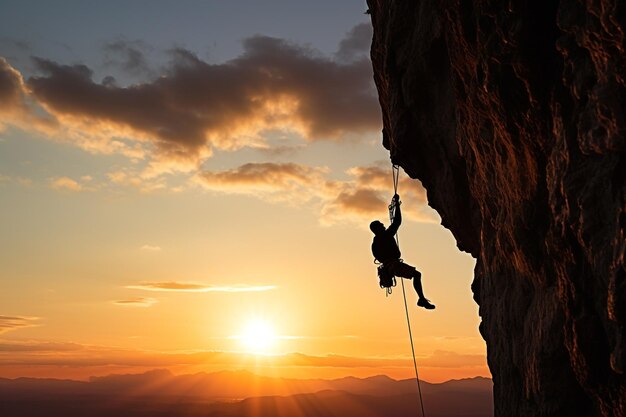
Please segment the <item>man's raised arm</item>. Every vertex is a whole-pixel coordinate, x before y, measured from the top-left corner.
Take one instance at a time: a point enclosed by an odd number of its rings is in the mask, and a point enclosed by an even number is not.
[[[394,198],[395,204],[395,210],[394,217],[393,221],[388,229],[388,231],[394,235],[397,233],[399,227],[400,227],[402,220],[400,199],[398,194],[395,194],[393,198]]]

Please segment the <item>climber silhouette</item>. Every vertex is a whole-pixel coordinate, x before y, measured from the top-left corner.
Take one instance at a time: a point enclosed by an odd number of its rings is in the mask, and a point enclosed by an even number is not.
[[[387,274],[399,277],[413,279],[413,285],[419,297],[417,305],[426,309],[434,309],[435,307],[424,295],[421,283],[421,273],[416,268],[405,263],[400,259],[401,253],[394,237],[395,237],[402,220],[399,195],[395,194],[393,198],[393,202],[396,206],[394,219],[388,229],[379,221],[374,221],[370,223],[370,228],[374,235],[372,246],[372,252],[376,260],[382,263],[384,269]]]

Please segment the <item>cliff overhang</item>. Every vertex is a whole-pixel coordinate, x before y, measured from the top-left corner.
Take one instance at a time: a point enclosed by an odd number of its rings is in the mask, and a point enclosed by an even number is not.
[[[451,230],[460,249],[470,253],[477,259],[472,287],[482,320],[480,330],[487,343],[488,361],[493,377],[496,416],[626,416],[626,275],[624,263],[626,216],[626,137],[626,68],[625,63],[626,3],[615,0],[584,2],[569,0],[491,2],[484,0],[423,0],[419,1],[367,0],[374,30],[371,54],[383,117],[383,143],[394,161],[427,189],[429,204],[440,213],[443,226]]]

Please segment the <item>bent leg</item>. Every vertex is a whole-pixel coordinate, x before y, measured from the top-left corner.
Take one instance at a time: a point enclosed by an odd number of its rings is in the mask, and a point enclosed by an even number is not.
[[[398,261],[392,265],[392,270],[393,274],[397,276],[406,278],[413,279],[413,286],[419,297],[421,299],[425,298],[422,287],[421,282],[421,273],[414,267],[403,262]]]
[[[425,298],[422,287],[421,280],[421,274],[419,271],[415,270],[415,272],[413,276],[413,286],[419,297],[421,299]]]
[[[435,309],[435,307],[430,301],[425,298],[423,291],[421,282],[421,278],[422,274],[414,267],[399,261],[397,261],[390,265],[392,273],[396,276],[403,277],[413,279],[413,285],[415,290],[418,295],[419,299],[417,303],[418,306],[430,310]]]
[[[416,270],[414,275],[413,284],[416,291],[419,297],[417,305],[426,309],[429,310],[435,309],[435,305],[434,305],[424,296],[421,283],[421,273]]]

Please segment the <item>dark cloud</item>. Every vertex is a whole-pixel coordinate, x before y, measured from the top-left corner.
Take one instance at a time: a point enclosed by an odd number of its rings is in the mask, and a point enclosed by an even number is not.
[[[168,90],[152,84],[136,85],[124,88],[94,83],[91,78],[92,72],[89,68],[83,65],[65,66],[48,60],[36,58],[36,62],[40,70],[46,73],[47,77],[34,77],[28,80],[28,84],[36,98],[56,115],[67,116],[127,127],[142,133],[155,140],[158,147],[172,156],[178,154],[197,153],[199,148],[204,144],[204,140],[199,117],[186,109],[172,107],[168,102],[167,96]]]
[[[127,74],[135,76],[144,76],[153,77],[154,73],[149,64],[145,55],[144,50],[149,49],[146,44],[140,41],[130,41],[122,39],[107,43],[103,46],[104,54],[104,64],[108,67],[116,67],[121,69]]]
[[[117,85],[117,80],[112,76],[107,76],[105,77],[104,77],[101,83],[103,85],[107,87],[116,87]]]
[[[0,334],[17,329],[35,326],[38,319],[33,317],[13,316],[0,316]]]
[[[180,47],[176,47],[169,50],[168,52],[176,66],[180,67],[189,66],[193,66],[200,65],[204,63],[196,54],[190,51]]]
[[[246,52],[237,62],[246,67],[254,68],[266,77],[269,86],[287,96],[293,96],[298,100],[297,116],[304,123],[309,137],[314,138],[333,136],[349,130],[359,131],[380,127],[380,114],[377,99],[373,88],[371,63],[367,60],[361,60],[353,63],[341,64],[323,57],[317,56],[307,49],[293,45],[279,39],[258,36],[244,41]]]
[[[280,39],[263,36],[255,36],[244,41],[244,52],[240,57],[219,65],[208,64],[184,48],[172,51],[174,59],[167,74],[150,82],[118,87],[109,80],[101,85],[93,81],[91,69],[83,65],[70,66],[39,58],[34,59],[42,75],[30,78],[27,83],[34,97],[53,114],[69,123],[73,120],[84,121],[82,128],[90,124],[99,130],[103,124],[112,129],[117,128],[155,145],[160,155],[174,160],[197,161],[210,153],[211,148],[231,149],[262,142],[261,133],[269,129],[284,129],[297,131],[310,140],[337,138],[344,133],[379,129],[381,124],[380,110],[373,85],[371,63],[366,59],[345,63],[323,56],[309,49]],[[142,67],[144,58],[126,44],[109,45],[126,54],[129,67]],[[341,49],[346,53],[357,48],[356,40],[349,40]],[[356,39],[360,29],[350,36]]]
[[[353,60],[356,58],[362,58],[368,55],[371,44],[373,33],[372,25],[369,23],[363,23],[354,27],[340,43],[339,48],[336,54],[337,58],[346,61]]]

